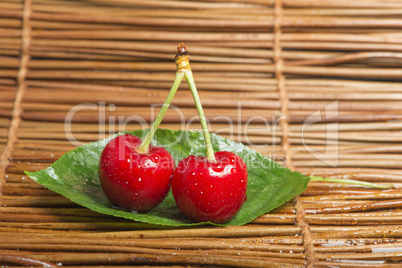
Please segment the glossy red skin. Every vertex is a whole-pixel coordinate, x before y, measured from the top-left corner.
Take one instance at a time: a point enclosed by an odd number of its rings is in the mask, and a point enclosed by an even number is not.
[[[246,193],[248,177],[247,169],[246,165],[240,157],[230,152],[223,151],[215,153],[216,162],[214,163],[207,161],[205,157],[190,156],[180,161],[174,173],[171,183],[172,191],[177,205],[183,214],[194,222],[204,222],[223,223],[232,219],[241,208],[247,198]]]
[[[111,140],[104,149],[101,155],[98,172],[102,188],[107,197],[114,206],[137,212],[145,212],[151,210],[163,201],[169,191],[171,178],[174,170],[174,160],[168,151],[162,147],[153,146],[149,146],[149,151],[144,154],[139,154],[135,149],[142,143],[141,138],[127,134],[128,135],[121,135]]]

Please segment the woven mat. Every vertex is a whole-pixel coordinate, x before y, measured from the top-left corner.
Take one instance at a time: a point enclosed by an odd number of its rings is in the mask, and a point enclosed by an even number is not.
[[[402,16],[402,1],[294,0],[206,1],[48,0],[1,0],[0,8],[0,265],[66,266],[131,265],[233,267],[400,267],[402,263],[402,163]],[[118,131],[149,127],[158,107],[164,100],[174,78],[175,67],[173,59],[179,42],[185,42],[190,52],[190,61],[203,104],[213,132],[246,144],[291,169],[307,174],[394,184],[396,189],[380,190],[336,184],[312,182],[302,195],[242,227],[148,230],[133,222],[98,214],[81,207],[33,182],[22,172],[39,170],[48,166],[66,152],[81,144],[104,138]],[[161,127],[199,129],[193,102],[184,82],[173,103],[176,107],[167,113]]]

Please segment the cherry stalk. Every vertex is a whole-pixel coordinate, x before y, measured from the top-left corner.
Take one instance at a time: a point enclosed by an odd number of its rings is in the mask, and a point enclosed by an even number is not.
[[[179,53],[183,54],[183,63],[186,67],[184,71],[184,76],[188,84],[194,100],[199,117],[202,128],[205,141],[206,149],[206,157],[208,161],[212,162],[216,161],[214,154],[214,150],[213,150],[208,129],[205,117],[201,103],[196,86],[194,80],[187,55],[189,55],[183,43],[180,45],[181,51],[179,48]]]
[[[153,123],[151,127],[140,146],[136,149],[139,153],[143,153],[147,152],[149,146],[155,133],[168,109],[172,100],[173,100],[175,94],[183,78],[188,67],[185,63],[183,56],[180,54],[181,48],[181,44],[178,48],[178,53],[175,58],[175,62],[177,67],[176,76],[170,91],[162,107]]]

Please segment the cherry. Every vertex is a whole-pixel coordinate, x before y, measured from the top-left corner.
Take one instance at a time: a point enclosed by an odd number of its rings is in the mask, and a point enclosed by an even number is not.
[[[208,161],[205,157],[192,155],[180,161],[174,173],[171,183],[172,191],[177,205],[183,214],[194,222],[204,222],[223,223],[228,221],[233,218],[240,209],[247,198],[246,194],[247,184],[247,169],[246,165],[241,158],[232,152],[222,151],[215,153],[215,162]]]
[[[113,205],[130,210],[138,212],[145,212],[151,210],[164,200],[170,188],[170,182],[174,169],[174,161],[169,152],[162,147],[150,146],[151,141],[171,102],[184,76],[184,72],[187,68],[186,62],[182,60],[184,56],[180,53],[182,44],[178,48],[178,54],[175,58],[177,69],[175,79],[168,95],[163,105],[151,127],[143,140],[138,137],[127,134],[118,136],[110,141],[104,149],[101,155],[98,171],[102,188],[107,197]]]
[[[145,212],[151,210],[163,201],[167,194],[170,188],[171,177],[175,167],[173,158],[167,150],[162,147],[154,146],[150,145],[146,153],[139,153],[137,150],[142,141],[139,137],[128,134],[118,136],[111,140],[104,149],[101,155],[99,167],[99,175],[102,188],[107,197],[111,202],[115,206],[138,212]]]

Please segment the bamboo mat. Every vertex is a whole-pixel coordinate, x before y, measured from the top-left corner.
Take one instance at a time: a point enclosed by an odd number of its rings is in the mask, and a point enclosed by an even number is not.
[[[402,156],[402,2],[397,0],[336,1],[292,0],[149,1],[143,0],[1,0],[0,8],[0,265],[69,266],[130,265],[164,267],[397,267],[402,266]],[[157,230],[129,221],[98,214],[81,207],[33,182],[23,172],[43,169],[77,145],[104,138],[118,131],[149,126],[158,108],[154,105],[163,103],[174,77],[175,67],[173,59],[178,42],[185,42],[200,95],[213,132],[247,144],[289,168],[303,173],[376,182],[392,182],[398,188],[384,191],[344,185],[312,182],[303,194],[243,227]],[[184,82],[172,103],[178,108],[169,110],[161,127],[180,128],[199,129],[194,104]],[[67,118],[71,119],[71,127],[65,128]]]

